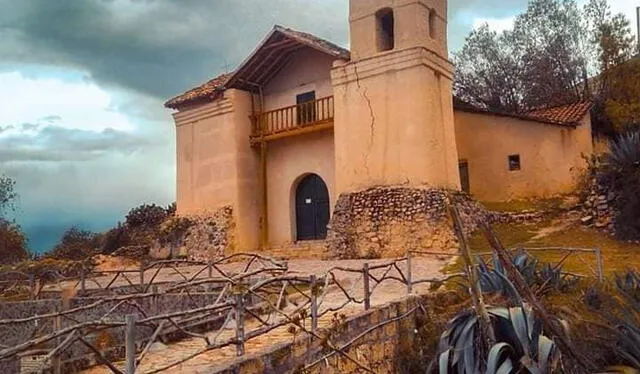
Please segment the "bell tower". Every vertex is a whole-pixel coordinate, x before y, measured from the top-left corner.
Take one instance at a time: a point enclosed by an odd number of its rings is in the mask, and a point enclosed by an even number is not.
[[[447,57],[447,0],[349,0],[351,60],[347,62],[336,62],[331,72],[335,104],[335,121],[334,130],[336,165],[336,189],[339,194],[379,185],[401,185],[441,187],[459,189],[460,184],[453,118],[452,87],[453,68]]]

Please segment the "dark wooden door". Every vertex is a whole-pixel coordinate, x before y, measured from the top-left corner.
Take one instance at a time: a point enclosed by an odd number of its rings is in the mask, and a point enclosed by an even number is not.
[[[463,160],[459,162],[459,169],[461,184],[462,191],[467,192],[465,193],[470,193],[469,169],[469,166],[467,160]]]
[[[297,112],[297,124],[306,124],[314,122],[316,119],[315,101],[316,99],[315,95],[315,91],[311,91],[296,96]]]
[[[296,216],[297,240],[318,240],[326,238],[330,212],[328,189],[322,178],[315,174],[310,174],[302,179],[296,190]]]

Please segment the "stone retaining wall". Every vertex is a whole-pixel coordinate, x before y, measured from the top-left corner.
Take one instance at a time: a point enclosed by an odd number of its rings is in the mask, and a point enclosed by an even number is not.
[[[422,303],[424,298],[413,296],[395,302],[389,303],[346,319],[337,329],[327,330],[323,328],[318,331],[321,336],[331,332],[331,341],[339,347],[361,335],[353,344],[346,348],[345,352],[362,364],[366,365],[376,373],[398,373],[403,360],[407,358],[406,347],[413,347],[420,308],[405,317],[376,328],[375,326],[394,319],[407,313]],[[263,373],[267,374],[296,373],[306,366],[329,354],[333,350],[323,347],[323,339],[311,339],[307,334],[300,334],[294,341],[275,345],[265,352],[239,358],[227,367],[213,370],[211,374],[254,374]],[[313,374],[336,373],[346,374],[363,372],[357,365],[343,356],[334,354],[304,372]]]
[[[218,299],[218,292],[202,293],[195,292],[188,295],[180,294],[160,294],[152,297],[136,300],[135,305],[121,305],[109,314],[109,320],[123,322],[127,314],[136,314],[139,320],[148,316],[181,311],[210,305]],[[43,320],[0,326],[0,339],[6,346],[14,346],[37,336],[43,336],[53,331],[53,319],[49,318]],[[0,319],[12,319],[51,313],[62,308],[62,299],[52,299],[21,302],[6,302],[0,309]],[[122,359],[124,352],[124,326],[85,335],[87,340],[102,350],[107,357],[114,359]],[[63,372],[75,372],[81,369],[85,369],[97,363],[90,351],[80,344],[74,344],[62,354]],[[73,313],[61,320],[63,328],[79,322],[96,320],[102,317],[119,303],[115,301],[109,301],[94,308]],[[191,332],[210,331],[220,326],[226,316],[212,314],[211,318],[199,321],[190,328]],[[15,357],[0,362],[0,373],[19,373],[19,359]],[[136,326],[136,339],[140,345],[155,331],[151,326]],[[165,341],[175,341],[187,337],[183,333],[168,326],[161,335]],[[68,299],[70,309],[91,304],[101,299],[100,298],[85,297]],[[253,305],[256,300],[247,300],[247,305]],[[45,345],[37,347],[51,349],[52,345]]]
[[[171,238],[167,243],[158,242],[156,246],[150,250],[150,256],[155,259],[165,259],[173,257],[184,257],[194,261],[201,261],[214,260],[233,252],[235,240],[235,225],[233,217],[233,210],[230,205],[213,211],[196,213],[172,218],[163,223],[161,231]]]
[[[352,193],[341,195],[337,201],[329,227],[327,243],[329,252],[333,258],[373,258],[402,256],[409,250],[425,250],[432,249],[442,252],[455,252],[459,248],[447,210],[447,200],[458,206],[465,231],[472,232],[477,228],[479,222],[484,220],[493,221],[499,216],[490,213],[464,193],[439,189],[401,187],[378,187]]]

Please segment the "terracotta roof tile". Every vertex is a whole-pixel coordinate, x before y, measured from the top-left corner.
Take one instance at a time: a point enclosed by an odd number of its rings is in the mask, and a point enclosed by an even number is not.
[[[165,103],[165,107],[174,109],[178,109],[183,106],[189,104],[208,98],[213,98],[216,92],[225,87],[226,83],[234,76],[235,72],[228,74],[224,74],[212,79],[209,81],[169,100]],[[302,32],[276,25],[268,36],[278,33],[297,42],[319,50],[336,57],[336,58],[348,60],[350,57],[350,51],[326,40],[308,33]]]
[[[538,109],[526,113],[527,116],[537,119],[568,125],[577,125],[590,110],[592,106],[592,102],[580,102],[554,107]]]
[[[476,107],[454,96],[454,109],[466,112],[492,114],[492,115],[522,119],[523,120],[532,121],[563,126],[577,126],[584,117],[588,113],[592,106],[592,102],[580,102],[556,107],[544,108],[539,109],[525,113],[514,113]]]
[[[335,44],[327,40],[321,38],[309,33],[298,31],[278,25],[276,25],[273,29],[282,32],[282,33],[308,45],[318,47],[323,50],[330,52],[337,57],[343,59],[350,59],[350,51]]]
[[[197,87],[191,89],[167,101],[164,105],[168,108],[176,109],[185,104],[206,98],[212,98],[216,92],[223,88],[231,74],[222,74]]]

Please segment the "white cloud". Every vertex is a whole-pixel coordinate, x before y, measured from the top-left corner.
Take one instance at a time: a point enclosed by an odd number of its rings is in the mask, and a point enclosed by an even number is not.
[[[490,29],[499,33],[505,30],[510,29],[514,26],[515,16],[510,17],[500,18],[474,18],[473,25],[474,29],[479,27],[485,23],[488,24]]]
[[[135,126],[126,116],[113,109],[111,95],[106,91],[91,82],[80,80],[68,81],[53,77],[28,77],[18,71],[0,73],[0,126],[16,126],[24,123],[41,124],[46,124],[54,121],[58,125],[66,128],[92,131],[101,131],[108,128],[124,131],[133,130]]]

